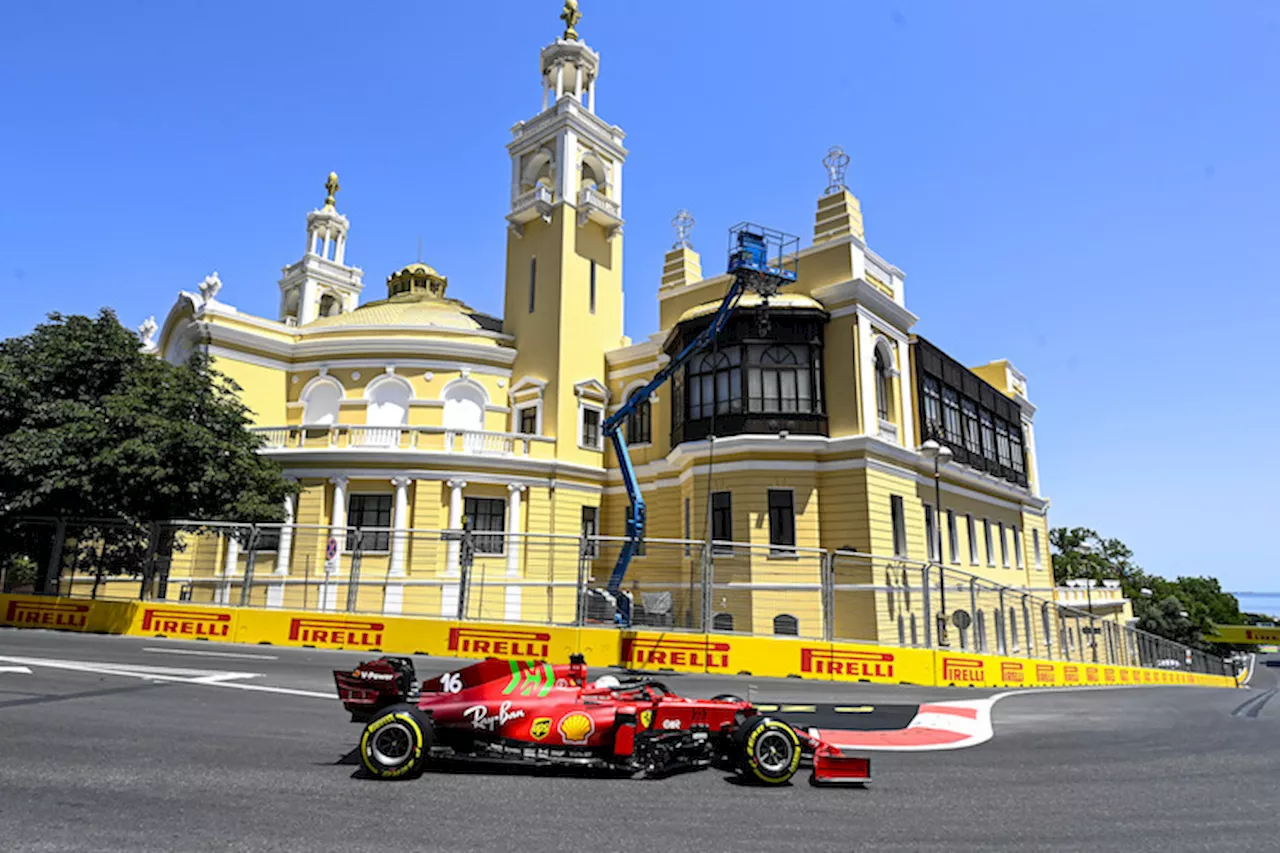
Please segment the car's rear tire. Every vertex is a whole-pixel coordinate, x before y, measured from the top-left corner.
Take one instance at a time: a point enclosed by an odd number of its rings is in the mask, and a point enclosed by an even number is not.
[[[789,782],[799,768],[802,754],[800,739],[792,727],[783,721],[765,717],[758,716],[747,719],[735,734],[733,743],[739,772],[750,781],[766,785],[780,785]]]
[[[362,765],[375,778],[389,780],[416,777],[422,773],[433,739],[433,726],[430,716],[422,712],[416,707],[405,702],[383,709],[366,725],[360,739],[359,752]]]

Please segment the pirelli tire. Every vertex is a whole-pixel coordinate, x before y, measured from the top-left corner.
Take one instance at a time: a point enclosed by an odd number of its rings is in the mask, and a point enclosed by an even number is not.
[[[739,773],[747,780],[761,785],[780,785],[788,783],[799,769],[802,756],[801,740],[792,727],[783,721],[761,716],[748,718],[733,736],[734,755]]]
[[[359,743],[359,753],[362,766],[374,778],[384,780],[415,778],[423,773],[433,740],[433,725],[430,716],[411,704],[400,703],[381,710],[364,726]]]

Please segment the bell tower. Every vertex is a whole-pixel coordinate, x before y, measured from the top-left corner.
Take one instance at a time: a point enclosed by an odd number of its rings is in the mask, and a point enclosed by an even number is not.
[[[281,294],[279,321],[291,325],[302,325],[324,316],[330,316],[355,310],[362,287],[362,270],[345,264],[346,243],[349,226],[348,219],[336,210],[336,194],[340,188],[337,174],[331,171],[325,184],[327,195],[323,208],[311,211],[307,217],[307,238],[306,249],[301,260],[283,269],[283,276],[279,283]]]
[[[513,381],[544,382],[541,433],[557,438],[557,457],[591,465],[602,465],[602,444],[592,440],[591,412],[584,432],[583,407],[604,409],[605,352],[623,344],[622,241],[622,170],[626,155],[623,130],[600,119],[595,112],[600,56],[581,41],[575,28],[581,17],[575,0],[566,0],[561,18],[567,23],[563,35],[540,51],[542,110],[532,118],[514,125],[508,149],[512,162],[504,321],[504,330],[514,336],[519,353],[513,368]]]

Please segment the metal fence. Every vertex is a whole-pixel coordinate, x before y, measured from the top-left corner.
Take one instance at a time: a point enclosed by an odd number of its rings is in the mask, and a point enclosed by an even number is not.
[[[108,521],[33,519],[11,524],[0,536],[0,556],[23,553],[40,568],[35,591],[114,599],[174,600],[227,605],[563,625],[616,625],[617,602],[604,588],[623,541],[620,537],[522,534],[478,531],[183,522],[161,522],[140,526]],[[647,539],[631,566],[622,592],[632,600],[632,625],[642,628],[857,642],[1107,664],[1156,667],[1229,675],[1232,667],[1220,658],[1132,628],[1115,617],[1065,606],[1036,590],[1001,584],[951,567],[862,553],[735,542]]]

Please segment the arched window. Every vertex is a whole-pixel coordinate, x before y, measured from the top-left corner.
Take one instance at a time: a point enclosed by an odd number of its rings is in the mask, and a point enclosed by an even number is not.
[[[690,420],[710,417],[714,413],[719,414],[742,412],[740,348],[734,347],[721,352],[711,352],[692,360],[689,371]]]
[[[880,419],[885,420],[890,420],[892,387],[891,382],[891,368],[880,347],[876,347],[874,353],[875,388],[876,392],[877,412]]]
[[[750,411],[769,413],[812,412],[812,393],[808,346],[774,346],[750,348],[751,363],[748,370],[748,407]]]
[[[773,624],[773,631],[775,635],[798,636],[798,622],[797,618],[789,614],[780,614],[774,617]]]
[[[364,431],[364,444],[384,446],[395,446],[399,444],[401,432],[399,428],[407,424],[411,390],[407,383],[397,378],[386,378],[372,382],[366,392],[367,401],[366,422],[368,426],[378,428]]]
[[[319,314],[323,317],[335,316],[341,313],[341,303],[339,299],[332,294],[326,293],[321,298],[319,306]]]
[[[651,402],[646,398],[638,404],[627,417],[625,427],[625,436],[628,444],[633,445],[647,444],[651,442]],[[635,400],[641,389],[637,389],[628,399]]]
[[[343,389],[334,379],[326,378],[317,381],[305,389],[302,397],[304,404],[303,425],[331,425],[337,423],[340,400],[343,396]]]
[[[455,382],[444,391],[444,402],[443,424],[446,429],[455,431],[478,432],[483,430],[483,424],[485,397],[483,390],[472,382]]]
[[[732,632],[734,629],[734,619],[732,614],[728,613],[718,613],[713,616],[712,625],[713,632]]]

